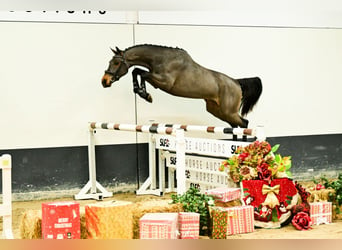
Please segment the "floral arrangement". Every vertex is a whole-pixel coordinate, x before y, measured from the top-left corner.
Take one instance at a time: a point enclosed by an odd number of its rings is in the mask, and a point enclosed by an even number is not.
[[[280,145],[278,144],[272,147],[267,141],[256,141],[244,147],[238,147],[234,155],[228,159],[222,162],[222,164],[220,167],[220,171],[228,170],[228,172],[232,180],[237,183],[243,180],[263,180],[270,181],[273,179],[278,178],[293,177],[290,171],[291,165],[291,156],[282,157],[281,155],[276,153]]]

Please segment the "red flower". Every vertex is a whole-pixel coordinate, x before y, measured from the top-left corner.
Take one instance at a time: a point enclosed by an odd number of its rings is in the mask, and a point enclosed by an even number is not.
[[[257,169],[258,171],[258,176],[260,180],[263,180],[270,181],[272,176],[272,172],[269,168],[269,165],[266,163],[262,163],[260,167],[259,165]]]
[[[237,157],[243,162],[245,159],[246,158],[249,156],[249,153],[245,152],[246,153],[242,153]]]
[[[298,230],[306,230],[311,229],[311,224],[312,224],[310,216],[307,213],[303,212],[299,212],[293,217],[292,222],[293,226]]]
[[[322,185],[318,183],[316,186],[316,190],[319,190],[324,189],[326,188]]]

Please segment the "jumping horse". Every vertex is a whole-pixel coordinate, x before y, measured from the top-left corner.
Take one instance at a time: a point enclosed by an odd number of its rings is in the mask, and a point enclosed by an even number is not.
[[[222,73],[211,70],[204,67],[195,62],[185,50],[178,48],[174,48],[156,45],[149,45],[145,44],[130,47],[124,50],[116,49],[111,49],[114,54],[102,79],[102,83],[103,87],[110,87],[113,82],[117,81],[123,76],[128,73],[129,68],[133,66],[141,66],[147,69],[147,70],[136,67],[132,70],[134,92],[149,102],[152,102],[152,97],[146,90],[146,86],[145,81],[149,82],[153,87],[158,88],[172,95],[183,97],[204,99],[206,103],[206,110],[219,119],[227,122],[233,127],[237,127],[248,128],[248,121],[242,117],[249,113],[257,102],[262,92],[262,83],[259,77],[238,79],[234,79]],[[140,85],[137,77],[140,76]],[[238,114],[241,108],[241,116]]]

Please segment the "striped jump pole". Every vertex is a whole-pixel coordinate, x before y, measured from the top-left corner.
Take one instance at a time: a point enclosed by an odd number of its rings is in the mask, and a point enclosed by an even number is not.
[[[101,129],[116,130],[136,132],[150,133],[159,134],[170,134],[174,133],[178,129],[182,129],[186,132],[201,132],[208,133],[225,134],[229,134],[241,136],[252,136],[256,137],[259,141],[265,140],[264,133],[262,127],[257,127],[256,129],[248,128],[237,128],[214,126],[187,125],[177,124],[170,124],[154,123],[150,125],[121,124],[119,123],[94,122],[93,122],[89,123],[90,129]]]

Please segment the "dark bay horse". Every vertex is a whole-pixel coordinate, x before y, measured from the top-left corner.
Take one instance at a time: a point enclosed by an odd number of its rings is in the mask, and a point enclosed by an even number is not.
[[[240,116],[239,111],[241,108],[241,115],[243,116],[252,110],[253,106],[257,103],[262,91],[262,85],[261,81],[258,77],[239,79],[234,79],[222,73],[211,70],[204,67],[195,62],[185,50],[177,48],[173,48],[155,45],[138,45],[127,48],[123,51],[118,48],[112,49],[114,56],[109,63],[109,66],[102,79],[102,83],[103,87],[110,87],[113,82],[117,81],[128,72],[129,68],[133,66],[141,66],[147,69],[136,68],[132,71],[134,92],[146,100],[152,103],[152,97],[146,90],[145,80],[153,86],[173,95],[183,97],[204,99],[206,103],[206,110],[218,118],[227,122],[233,127],[239,126],[245,128],[248,126],[248,121]],[[140,76],[140,85],[137,77]]]

